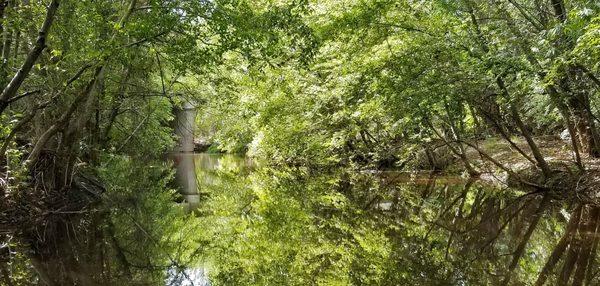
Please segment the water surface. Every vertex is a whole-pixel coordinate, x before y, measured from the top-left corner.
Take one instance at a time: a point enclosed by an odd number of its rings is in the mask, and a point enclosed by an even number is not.
[[[52,213],[32,231],[14,235],[1,234],[0,285],[535,285],[594,285],[599,284],[597,254],[600,211],[598,207],[560,199],[560,195],[513,189],[498,184],[430,173],[356,171],[340,169],[326,170],[260,166],[241,156],[218,154],[179,154],[172,158],[176,172],[175,181],[170,181],[167,169],[150,162],[145,165],[127,161],[113,167],[102,202],[79,214]],[[135,178],[154,178],[148,181]]]
[[[214,157],[197,157],[197,172],[200,176],[199,189],[208,195],[198,206],[204,231],[202,235],[204,258],[208,265],[212,282],[217,285],[531,285],[535,283],[562,284],[597,284],[598,207],[554,199],[540,193],[512,189],[487,182],[469,180],[456,176],[444,176],[425,173],[316,171],[300,168],[256,168],[249,172],[237,161],[224,157],[209,165],[219,168],[204,168],[204,161],[214,162]]]

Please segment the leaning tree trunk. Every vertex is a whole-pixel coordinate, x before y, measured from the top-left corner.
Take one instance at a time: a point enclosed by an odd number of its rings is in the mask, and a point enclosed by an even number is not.
[[[583,79],[584,77],[583,72],[575,65],[568,65],[560,79],[558,85],[569,109],[572,122],[573,122],[578,143],[582,152],[593,157],[600,157],[600,139],[596,129],[590,103],[590,87],[585,84]],[[559,22],[563,23],[567,21],[568,14],[565,4],[563,0],[551,0],[551,5],[554,12],[554,16]],[[563,36],[559,38],[554,44],[555,48],[560,50],[570,52],[575,46],[575,42]]]

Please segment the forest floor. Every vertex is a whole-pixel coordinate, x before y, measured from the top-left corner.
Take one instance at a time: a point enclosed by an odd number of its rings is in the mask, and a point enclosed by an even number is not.
[[[482,150],[499,162],[515,171],[525,169],[530,167],[531,163],[525,158],[506,141],[500,138],[490,138],[477,143]],[[553,136],[535,137],[534,139],[547,162],[553,165],[561,165],[572,166],[575,161],[574,153],[571,147],[571,145]],[[492,164],[483,160],[476,150],[469,148],[467,154],[468,158],[476,162],[478,166],[482,167],[487,171],[491,171],[498,168]],[[581,153],[582,161],[586,169],[593,170],[600,170],[600,158],[593,158]],[[530,149],[524,139],[513,139],[516,145],[532,157]]]
[[[531,163],[508,143],[500,138],[489,138],[476,143],[477,147],[503,165],[512,170],[515,175],[511,175],[480,155],[475,149],[471,148],[467,151],[467,157],[481,174],[478,178],[473,178],[466,174],[463,163],[455,158],[452,164],[440,172],[423,171],[414,171],[410,172],[393,170],[375,171],[385,184],[409,183],[419,185],[429,185],[434,180],[437,184],[462,185],[473,179],[483,184],[487,184],[502,188],[508,187],[538,194],[540,190],[552,191],[555,198],[568,199],[575,199],[580,202],[590,203],[600,206],[600,158],[592,158],[582,154],[582,161],[586,169],[584,173],[577,172],[574,164],[575,160],[570,145],[556,137],[535,137],[537,145],[554,172],[552,178],[544,179],[539,170],[535,169]],[[530,156],[531,152],[525,140],[514,138],[513,142],[526,153]],[[451,154],[438,154],[442,157],[451,156]],[[444,152],[449,152],[449,149],[440,149]]]
[[[518,176],[517,180],[524,180],[530,183],[542,185],[549,183],[548,187],[553,188],[583,189],[597,193],[600,202],[600,192],[594,191],[600,189],[600,158],[592,158],[582,153],[582,162],[585,168],[585,173],[576,172],[574,154],[570,144],[553,135],[534,138],[541,152],[556,174],[545,183],[540,172],[521,154],[505,140],[501,138],[490,138],[473,143],[481,150]],[[499,167],[487,159],[482,157],[475,148],[467,148],[467,157],[469,161],[481,174],[477,179],[493,184],[507,186],[520,187],[515,182],[515,176],[512,177]],[[442,158],[454,157],[453,161],[435,176],[437,181],[441,178],[451,183],[463,183],[469,179],[462,161],[451,154],[448,148],[439,148],[436,155]],[[387,180],[426,184],[431,179],[432,171],[415,171],[411,172],[392,170],[376,171]],[[524,139],[518,138],[511,138],[516,145],[532,158],[531,151]]]
[[[478,152],[472,148],[467,152],[468,157],[482,173],[480,179],[490,182],[515,187],[524,187],[522,180],[552,189],[556,191],[563,191],[574,190],[578,197],[586,197],[586,201],[600,204],[600,159],[581,154],[583,164],[585,169],[583,173],[576,172],[574,153],[570,144],[552,136],[534,138],[547,162],[555,172],[551,178],[543,179],[539,170],[534,169],[531,163],[505,140],[498,138],[491,138],[478,142],[479,148],[506,167],[512,170],[518,177],[512,177],[488,160],[482,159]],[[524,139],[513,139],[517,146],[530,156],[531,152]],[[462,169],[461,162],[457,161],[451,168]]]

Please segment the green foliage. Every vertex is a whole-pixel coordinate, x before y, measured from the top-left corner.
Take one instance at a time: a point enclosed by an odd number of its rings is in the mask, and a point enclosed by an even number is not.
[[[156,157],[171,149],[173,145],[173,131],[168,124],[172,119],[171,107],[168,101],[164,99],[158,98],[131,102],[131,106],[144,106],[145,109],[138,111],[143,117],[136,113],[126,114],[118,118],[115,124],[116,128],[112,129],[110,136],[115,142],[122,142],[120,146],[114,146],[113,151],[123,152],[127,154],[134,154],[138,155]]]
[[[0,226],[0,242],[23,239],[22,248],[46,241],[22,232],[15,212],[46,229],[46,214],[61,213],[55,205],[92,188],[80,182],[86,176],[97,177],[106,190],[100,203],[82,206],[61,219],[105,235],[102,248],[115,258],[100,262],[92,278],[112,282],[164,283],[169,269],[181,273],[202,255],[210,264],[214,285],[314,285],[499,284],[511,252],[519,242],[537,201],[524,202],[517,223],[510,215],[487,216],[508,208],[516,192],[493,194],[481,189],[475,194],[463,184],[435,190],[435,197],[410,184],[395,185],[358,171],[369,169],[419,168],[421,158],[445,167],[459,160],[463,165],[453,167],[475,176],[499,155],[472,162],[481,152],[474,147],[486,138],[502,138],[519,160],[543,171],[545,180],[556,172],[573,177],[572,172],[550,169],[535,137],[554,134],[569,126],[574,139],[571,148],[591,157],[600,157],[600,143],[597,130],[600,95],[600,6],[592,0],[558,1],[443,1],[378,0],[320,1],[294,0],[266,1],[238,0],[191,1],[185,0],[110,1],[106,0],[61,1],[47,35],[37,33],[47,17],[52,17],[46,1],[3,1],[0,82],[6,92],[12,80],[18,92],[0,100],[0,139],[6,148],[0,156]],[[178,198],[171,185],[170,167],[156,161],[173,147],[173,112],[187,103],[199,106],[202,135],[214,142],[208,151],[245,153],[267,168],[248,174],[226,159],[217,174],[198,172],[210,182],[200,189],[209,197],[194,220],[172,205]],[[533,283],[562,227],[558,219],[544,218],[516,267],[507,273],[520,283]],[[33,275],[25,257],[13,256],[16,283]],[[86,239],[72,249],[94,249],[93,239]],[[501,157],[490,170],[509,170]],[[87,254],[76,253],[69,258],[82,262]],[[59,246],[45,246],[48,253],[59,253]],[[452,229],[431,228],[432,222],[440,223]],[[497,139],[489,139],[486,145],[495,150]],[[394,211],[385,210],[380,203],[392,203]],[[23,196],[33,208],[23,210]],[[511,232],[497,229],[505,221]],[[66,232],[51,227],[57,237]],[[73,284],[86,284],[73,277]],[[483,254],[483,260],[468,264]],[[461,200],[461,206],[447,205]]]
[[[218,170],[212,174],[219,179],[203,187],[208,189],[209,198],[200,209],[206,215],[199,218],[204,231],[200,238],[203,243],[202,249],[212,283],[218,285],[409,285],[463,284],[468,285],[499,284],[499,278],[493,274],[503,270],[509,260],[501,256],[515,247],[520,237],[518,226],[532,209],[531,202],[513,201],[517,194],[511,191],[502,192],[489,186],[458,183],[452,178],[446,183],[444,177],[422,185],[417,182],[426,178],[394,182],[368,175],[348,174],[317,174],[295,169],[289,170],[261,168],[252,173]],[[561,235],[563,226],[551,211],[536,230],[513,281],[532,283],[547,258],[549,251]],[[506,222],[508,229],[496,232]],[[497,222],[489,221],[491,215],[496,216]],[[514,213],[521,206],[527,210]],[[493,210],[505,206],[504,210]]]
[[[600,63],[600,52],[597,50],[600,45],[600,16],[597,16],[591,20],[589,25],[582,29],[581,30],[585,32],[577,39],[577,44],[573,52],[574,56],[580,61],[590,67],[593,71],[598,71],[600,68],[597,63]]]
[[[169,188],[169,182],[173,179],[169,166],[162,162],[152,161],[141,162],[130,158],[118,156],[107,156],[104,164],[98,169],[100,178],[107,183],[107,191],[104,195],[104,207],[108,212],[107,222],[112,230],[109,234],[122,249],[113,249],[114,272],[118,273],[123,271],[122,261],[118,261],[119,257],[118,251],[122,251],[127,262],[134,271],[133,279],[154,285],[160,285],[165,281],[168,269],[175,268],[180,272],[185,267],[197,267],[194,263],[196,254],[193,250],[197,248],[195,237],[200,230],[199,226],[194,218],[186,215],[183,209],[174,206],[174,201],[177,195],[176,190]],[[131,279],[125,277],[121,279]]]
[[[597,113],[593,75],[598,71],[594,48],[598,7],[587,1],[576,1],[568,5],[568,19],[564,24],[543,14],[543,8],[531,1],[516,4],[504,3],[485,4],[474,1],[414,3],[410,1],[353,1],[341,3],[327,1],[308,5],[312,8],[306,17],[320,40],[320,45],[309,66],[301,66],[294,63],[257,68],[240,57],[230,56],[209,84],[211,92],[202,111],[207,115],[202,120],[215,129],[214,139],[223,142],[226,150],[237,150],[248,145],[249,154],[279,164],[328,166],[349,165],[374,167],[395,165],[401,166],[413,157],[420,144],[441,139],[447,141],[480,139],[485,136],[497,136],[498,127],[514,134],[516,120],[510,110],[511,105],[519,106],[517,112],[536,135],[556,134],[564,127],[566,114],[577,117],[571,93],[577,91],[590,97],[592,114]],[[587,76],[573,69],[588,70]],[[550,88],[556,90],[557,95],[549,95]]]

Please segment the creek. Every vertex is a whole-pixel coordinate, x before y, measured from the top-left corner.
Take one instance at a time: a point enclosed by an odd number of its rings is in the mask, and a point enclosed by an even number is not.
[[[188,202],[188,207],[196,210],[204,232],[201,239],[205,244],[203,259],[210,276],[220,285],[521,285],[552,281],[593,284],[598,272],[595,255],[598,242],[599,208],[558,199],[539,193],[522,191],[491,183],[432,173],[317,171],[301,168],[273,168],[256,166],[247,159],[233,155],[184,155],[193,158],[177,175],[182,183],[196,178],[196,192]],[[195,190],[183,190],[186,199]]]
[[[600,224],[600,209],[595,205],[560,199],[547,192],[530,192],[484,181],[426,172],[359,171],[342,169],[318,170],[302,167],[264,166],[237,155],[180,153],[171,157],[173,164],[139,166],[138,162],[126,160],[110,169],[117,176],[106,179],[107,189],[101,199],[77,214],[57,208],[34,227],[28,227],[18,234],[4,234],[0,264],[0,285],[372,285],[595,285],[599,283],[597,258]],[[176,186],[169,177],[168,165],[174,169]],[[146,182],[136,179],[141,177],[154,178]]]

